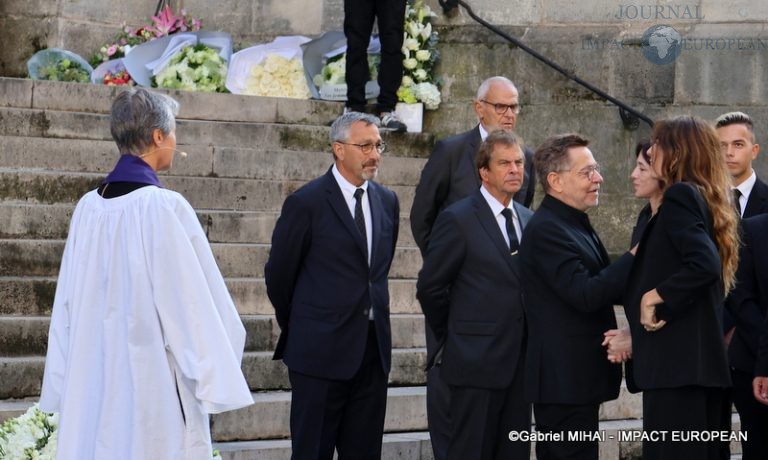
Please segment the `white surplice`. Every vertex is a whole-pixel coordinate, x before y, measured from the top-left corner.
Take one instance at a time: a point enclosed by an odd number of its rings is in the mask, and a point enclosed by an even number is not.
[[[192,207],[180,194],[153,186],[147,186],[120,197],[105,200],[93,191],[81,198],[72,217],[54,300],[40,408],[46,412],[60,412],[57,459],[211,459],[211,443],[208,414],[242,408],[254,402],[240,367],[246,332],[214,259],[210,246]]]

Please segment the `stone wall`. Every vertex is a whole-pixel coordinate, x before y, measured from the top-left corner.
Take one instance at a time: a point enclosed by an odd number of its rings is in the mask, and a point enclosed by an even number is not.
[[[470,0],[475,12],[584,79],[654,118],[687,112],[712,120],[722,112],[739,109],[749,113],[756,119],[758,139],[768,145],[768,95],[765,86],[768,56],[768,3],[743,0],[679,0],[589,0],[577,3],[571,0]],[[650,132],[644,124],[634,131],[625,129],[616,109],[517,48],[475,24],[463,10],[452,17],[437,17],[442,60],[437,70],[444,80],[442,108],[426,114],[425,129],[440,137],[467,129],[476,122],[470,106],[476,86],[486,77],[498,74],[509,76],[520,88],[523,106],[518,129],[529,145],[537,145],[548,135],[565,131],[579,131],[593,139],[593,151],[606,172],[600,208],[594,213],[596,225],[614,254],[626,246],[629,232],[641,203],[632,198],[628,176],[633,165],[632,150],[637,140]],[[0,75],[24,76],[24,61],[38,49],[54,46],[66,48],[87,56],[119,30],[122,22],[132,25],[143,24],[155,9],[155,0],[126,0],[118,3],[99,0],[4,0],[0,1]],[[278,35],[302,34],[312,36],[342,27],[343,0],[221,0],[214,9],[209,1],[187,0],[183,4],[191,15],[204,18],[205,29],[230,31],[240,47],[267,41]],[[655,64],[645,57],[641,44],[644,32],[662,23],[674,27],[683,42],[680,56],[669,64]],[[757,173],[768,178],[768,154],[761,155],[756,164]],[[439,13],[436,0],[427,1]]]

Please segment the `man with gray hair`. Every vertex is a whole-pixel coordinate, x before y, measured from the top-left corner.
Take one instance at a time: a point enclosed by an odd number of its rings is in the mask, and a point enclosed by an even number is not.
[[[473,129],[437,142],[422,172],[420,181],[417,187],[410,214],[411,230],[423,257],[426,253],[433,226],[439,213],[449,205],[476,192],[481,184],[475,164],[475,156],[482,141],[493,131],[500,129],[511,133],[515,128],[520,108],[518,89],[510,80],[501,76],[495,76],[485,80],[479,87],[473,106],[479,122]],[[446,459],[450,430],[448,414],[448,387],[441,379],[436,365],[427,375],[427,408],[430,436],[436,460]],[[532,150],[523,146],[525,167],[522,186],[514,195],[513,200],[528,207],[532,204],[534,192]],[[426,335],[428,354],[435,353],[436,341],[430,328],[426,327]]]
[[[293,458],[331,459],[336,448],[340,458],[380,459],[391,356],[391,338],[387,279],[398,237],[399,203],[393,192],[374,182],[385,146],[379,134],[377,117],[357,112],[347,112],[333,123],[330,133],[334,163],[324,175],[306,184],[286,199],[272,236],[272,246],[265,270],[267,293],[274,307],[281,332],[273,359],[282,359],[288,368],[292,394],[290,422]]]

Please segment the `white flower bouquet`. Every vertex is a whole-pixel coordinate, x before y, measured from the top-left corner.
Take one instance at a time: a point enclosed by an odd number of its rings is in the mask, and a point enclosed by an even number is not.
[[[58,414],[48,414],[41,411],[36,403],[19,417],[7,420],[0,427],[0,458],[10,460],[54,460],[56,456]]]
[[[171,58],[167,66],[154,77],[154,86],[169,89],[176,89],[207,92],[226,92],[225,84],[227,69],[226,61],[219,55],[218,51],[203,44],[187,45]]]
[[[301,45],[310,41],[307,37],[300,36],[277,37],[272,43],[258,45],[239,51],[232,56],[231,63],[227,77],[226,86],[232,93],[265,96],[307,99],[311,97],[304,70]]]
[[[431,22],[436,15],[422,0],[409,0],[406,8],[404,37],[402,51],[404,56],[403,65],[403,77],[401,85],[397,93],[399,101],[407,103],[423,102],[426,109],[432,110],[437,109],[441,101],[439,86],[439,79],[434,76],[434,67],[440,57],[437,48],[438,36],[437,32],[433,30]]]

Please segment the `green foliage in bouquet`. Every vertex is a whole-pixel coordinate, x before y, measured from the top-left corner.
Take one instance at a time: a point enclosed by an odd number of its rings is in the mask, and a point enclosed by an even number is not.
[[[346,83],[345,77],[346,73],[346,53],[342,53],[327,59],[326,63],[322,69],[320,74],[315,75],[312,80],[316,87],[320,87],[324,84],[329,84],[334,85]],[[369,80],[377,80],[378,76],[378,70],[380,59],[380,55],[376,55],[368,54]]]
[[[53,460],[56,456],[58,415],[43,413],[36,404],[28,409],[26,413],[18,417],[5,421],[0,427],[0,458],[7,460]]]
[[[45,80],[54,81],[73,82],[90,83],[90,78],[89,73],[78,63],[66,58],[56,61],[54,64],[43,67],[39,70],[40,79]]]
[[[202,44],[192,46],[186,46],[171,58],[168,65],[152,80],[152,86],[169,89],[176,89],[207,92],[228,92],[225,86],[227,69],[226,63],[216,50]]]

